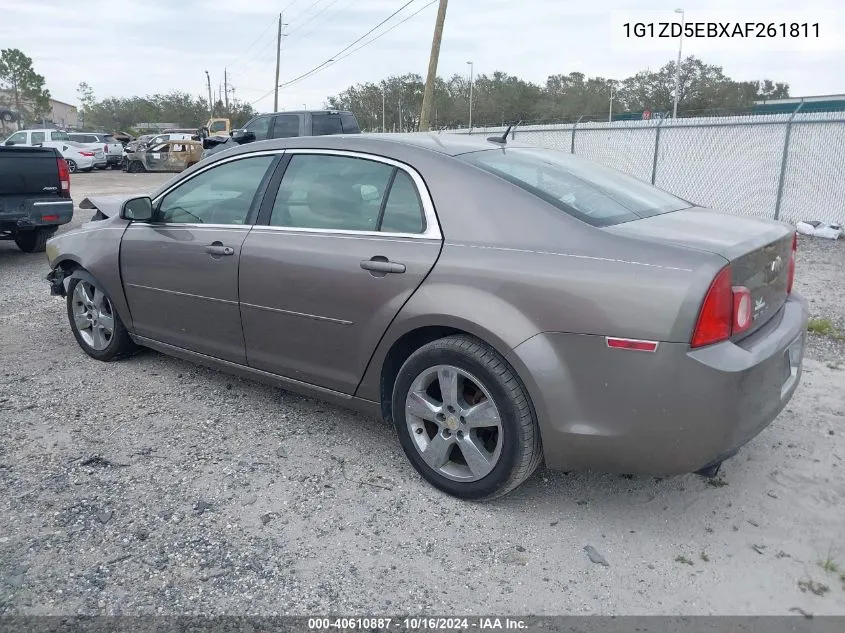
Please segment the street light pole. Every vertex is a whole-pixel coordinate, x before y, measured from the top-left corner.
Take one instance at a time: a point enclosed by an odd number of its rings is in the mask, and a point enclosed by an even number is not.
[[[614,81],[612,80],[609,82],[610,86],[610,102],[609,109],[608,122],[612,122],[612,110],[614,94]]]
[[[386,133],[386,84],[383,80],[382,85],[382,133]]]
[[[681,31],[679,39],[678,59],[677,60],[675,82],[675,90],[673,112],[673,118],[677,118],[677,110],[679,97],[680,81],[680,71],[682,51],[683,36],[685,21],[684,9],[678,8],[674,12],[681,14]]]
[[[472,110],[473,88],[474,76],[473,78],[474,70],[474,65],[473,61],[469,61],[465,62],[470,66],[470,74],[469,97],[469,132],[471,135],[472,129]]]

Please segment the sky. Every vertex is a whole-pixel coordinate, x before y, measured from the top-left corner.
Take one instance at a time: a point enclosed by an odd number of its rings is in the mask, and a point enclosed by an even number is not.
[[[31,57],[55,99],[78,105],[77,85],[83,81],[92,86],[97,99],[182,91],[207,96],[206,70],[215,92],[223,81],[225,68],[236,99],[251,102],[258,111],[272,111],[278,13],[283,11],[284,33],[281,56],[279,109],[321,108],[327,98],[354,84],[409,73],[426,75],[438,2],[416,0],[352,48],[342,51],[410,0],[0,0],[0,48],[18,48]],[[578,71],[587,75],[621,79],[648,68],[656,69],[677,57],[678,37],[648,44],[621,36],[623,12],[647,9],[646,20],[679,21],[675,5],[647,0],[600,0],[590,3],[572,0],[451,0],[448,5],[438,68],[439,76],[469,75],[469,60],[476,75],[501,71],[542,84],[548,75]],[[823,37],[784,44],[781,48],[814,48],[827,50],[770,50],[781,45],[751,40],[708,42],[691,38],[683,39],[683,53],[723,66],[726,74],[736,80],[769,79],[788,82],[793,96],[845,93],[842,59],[845,39],[845,2],[841,0],[808,0],[802,3],[776,0],[674,0],[682,5],[685,20],[697,21],[696,12],[707,10],[707,18],[732,19],[740,8],[744,19],[768,22],[779,17],[772,11],[802,9],[797,19],[818,24]],[[330,59],[336,59],[304,79],[288,83]]]

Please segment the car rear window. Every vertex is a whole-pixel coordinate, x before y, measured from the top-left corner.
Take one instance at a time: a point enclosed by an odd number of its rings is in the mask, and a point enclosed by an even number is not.
[[[339,134],[343,133],[340,116],[336,114],[312,114],[312,134],[316,136],[321,135]]]
[[[548,149],[510,148],[473,152],[457,156],[458,158],[496,175],[533,194],[572,216],[595,226],[608,226],[691,207],[690,203],[637,179],[617,171],[563,152]]]
[[[356,134],[360,133],[360,128],[357,121],[355,117],[352,113],[340,113],[341,121],[344,134]]]
[[[71,139],[66,132],[51,132],[50,137],[51,135],[51,141],[68,141]]]
[[[104,135],[103,138],[105,143],[113,144],[119,142],[111,135]]]

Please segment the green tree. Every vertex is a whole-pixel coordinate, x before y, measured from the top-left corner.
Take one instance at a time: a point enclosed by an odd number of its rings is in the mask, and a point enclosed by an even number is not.
[[[10,104],[21,114],[21,118],[37,118],[50,111],[50,92],[44,87],[45,81],[43,76],[36,73],[31,59],[18,49],[1,49],[0,54],[0,89],[4,90],[10,94]]]

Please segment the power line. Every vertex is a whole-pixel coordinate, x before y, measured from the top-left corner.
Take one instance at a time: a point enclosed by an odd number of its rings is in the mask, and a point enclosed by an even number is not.
[[[374,42],[417,15],[427,8],[438,2],[440,0],[432,0],[415,12],[368,41],[336,59],[334,63],[342,60]]]
[[[346,9],[351,4],[358,0],[350,0],[347,4],[343,5],[330,15],[307,32],[292,36],[292,40],[298,40],[309,36],[332,21]],[[339,0],[336,0],[326,7],[327,9],[334,5]],[[293,31],[298,31],[301,26]]]
[[[285,87],[297,82],[313,74],[334,62],[334,58],[347,51],[362,40],[375,31],[402,11],[416,0],[409,0],[396,11],[349,45],[339,51],[333,55],[327,60],[305,73],[280,85],[280,87]]]
[[[388,33],[417,15],[427,8],[434,4],[439,0],[432,0],[416,11],[390,27],[383,32],[352,50],[347,52],[350,48],[368,36],[414,2],[416,0],[410,0],[398,10],[355,41],[340,51],[334,56],[325,62],[296,78],[282,84],[278,87],[285,87],[297,82],[351,55],[379,39]],[[252,105],[262,100],[275,91],[275,87],[250,103]],[[341,56],[340,53],[346,53]]]
[[[274,22],[270,22],[267,27],[250,45],[235,61],[227,65],[232,66],[237,65],[262,38],[268,33],[270,29],[274,24]]]
[[[335,5],[340,0],[334,0],[304,22],[300,24],[290,31],[289,30],[288,36],[294,33],[313,20],[318,17],[328,9]],[[318,0],[313,4],[315,4],[323,0]]]

